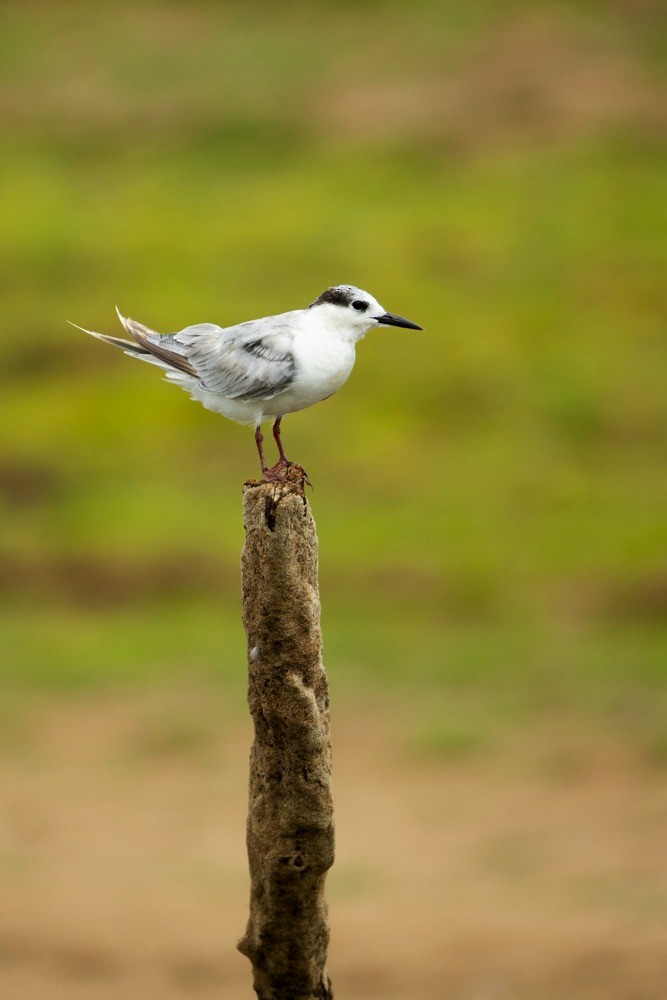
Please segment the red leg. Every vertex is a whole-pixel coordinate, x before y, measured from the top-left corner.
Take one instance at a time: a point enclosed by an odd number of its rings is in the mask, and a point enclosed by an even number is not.
[[[263,450],[263,436],[261,432],[261,426],[257,425],[255,432],[255,440],[260,460],[261,467],[264,479],[268,481],[285,481],[284,471],[289,464],[286,459],[280,443],[279,446],[281,453],[281,457],[278,463],[272,468],[267,467]],[[279,429],[278,436],[276,439],[279,443]]]
[[[273,425],[273,435],[279,451],[280,459],[280,464],[289,464],[289,462],[284,451],[281,439],[281,418],[277,418]]]
[[[296,481],[287,474],[295,470],[301,474],[303,483],[311,485],[306,473],[300,466],[290,463],[285,454],[282,444],[280,432],[281,418],[277,418],[273,425],[273,433],[279,452],[280,457],[278,463],[271,468],[267,468],[263,450],[263,436],[261,432],[261,426],[257,425],[255,429],[255,440],[259,456],[264,479],[268,481],[289,482]]]
[[[259,456],[262,472],[264,474],[266,473],[267,469],[264,456],[263,447],[263,435],[261,431],[261,425],[258,424],[255,429],[255,440]]]

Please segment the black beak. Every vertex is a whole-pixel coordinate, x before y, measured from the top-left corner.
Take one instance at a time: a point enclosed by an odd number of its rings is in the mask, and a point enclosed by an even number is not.
[[[386,313],[376,318],[378,323],[379,324],[400,327],[417,330],[422,330],[423,328],[414,322],[391,313]]]

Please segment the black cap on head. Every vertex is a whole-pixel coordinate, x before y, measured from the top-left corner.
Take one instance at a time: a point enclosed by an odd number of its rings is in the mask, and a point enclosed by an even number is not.
[[[312,306],[327,303],[339,305],[346,307],[350,305],[359,291],[351,286],[341,285],[339,286],[333,286],[325,290],[311,305]]]

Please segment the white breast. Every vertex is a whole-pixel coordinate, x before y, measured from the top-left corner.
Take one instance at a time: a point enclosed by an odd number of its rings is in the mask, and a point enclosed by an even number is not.
[[[355,357],[354,344],[331,335],[330,331],[325,330],[319,331],[311,328],[300,332],[295,340],[293,348],[297,365],[297,376],[293,385],[275,398],[266,402],[264,410],[265,416],[279,416],[307,407],[323,400],[337,391],[348,378],[354,365]]]

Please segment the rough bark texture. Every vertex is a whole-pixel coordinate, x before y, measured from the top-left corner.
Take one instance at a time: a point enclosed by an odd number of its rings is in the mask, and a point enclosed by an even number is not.
[[[255,992],[260,1000],[330,1000],[334,995],[325,966],[329,935],[324,889],[326,873],[333,862],[334,847],[328,683],[321,656],[320,608],[317,578],[317,539],[315,525],[298,476],[295,483],[249,482],[244,488],[244,518],[246,538],[242,556],[243,617],[248,643],[248,699],[255,730],[250,759],[249,806],[247,841],[251,883],[250,914],[246,932],[237,948],[252,962]]]

